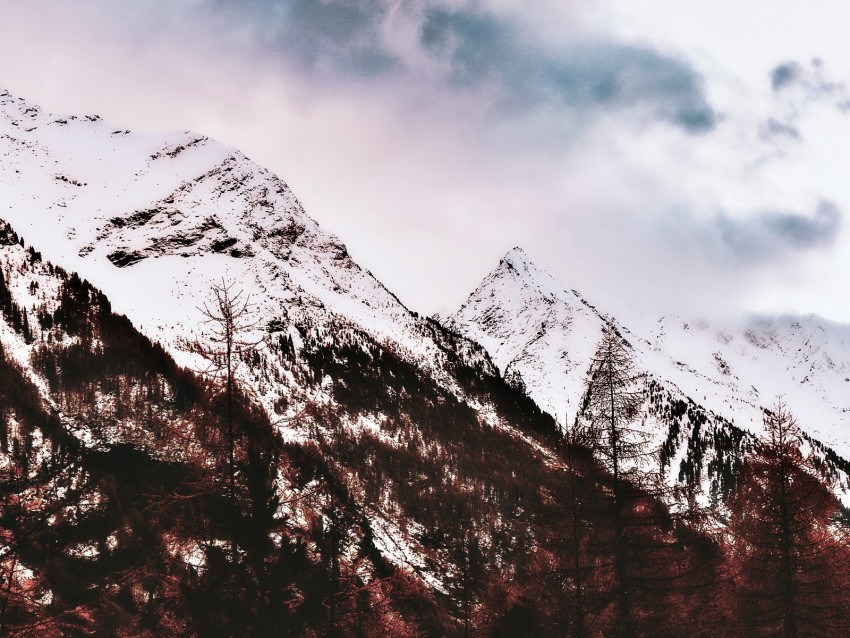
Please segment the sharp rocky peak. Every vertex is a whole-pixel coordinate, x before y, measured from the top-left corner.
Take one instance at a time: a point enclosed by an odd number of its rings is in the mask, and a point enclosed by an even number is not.
[[[525,251],[520,247],[516,246],[507,252],[500,262],[521,272],[528,270],[529,266],[533,266],[533,264]]]
[[[809,434],[846,455],[850,449],[845,433],[848,426],[846,389],[850,384],[850,325],[833,324],[818,317],[764,317],[747,320],[699,321],[676,315],[665,316],[643,332],[634,333],[584,300],[576,291],[566,289],[545,271],[535,266],[520,248],[507,252],[497,268],[486,277],[464,305],[448,321],[454,330],[481,342],[500,369],[522,379],[526,391],[550,414],[557,415],[568,397],[570,404],[579,395],[593,350],[603,325],[612,323],[632,346],[637,366],[674,394],[694,398],[704,409],[757,433],[762,429],[762,407],[769,406],[778,393],[783,394]]]

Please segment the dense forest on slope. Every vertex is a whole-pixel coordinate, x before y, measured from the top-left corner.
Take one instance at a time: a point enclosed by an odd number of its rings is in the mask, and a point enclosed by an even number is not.
[[[707,495],[698,469],[706,451],[695,448],[681,461],[661,463],[690,486],[691,498],[670,494],[669,481],[613,471],[590,440],[560,432],[554,421],[485,364],[457,354],[452,334],[434,324],[451,363],[455,388],[449,388],[344,321],[331,330],[298,324],[299,348],[280,326],[270,326],[262,347],[239,362],[257,378],[280,373],[269,362],[282,360],[300,403],[294,417],[280,418],[261,409],[249,386],[238,384],[229,399],[221,379],[182,368],[123,317],[112,313],[108,299],[84,280],[47,262],[3,224],[0,240],[0,636],[356,636],[841,635],[849,628],[845,521],[822,467],[798,450],[807,445],[783,416],[770,422],[785,428],[782,441],[708,437],[715,450]],[[709,427],[698,406],[676,401],[652,386],[642,407],[684,428]],[[235,434],[231,466],[227,423]]]

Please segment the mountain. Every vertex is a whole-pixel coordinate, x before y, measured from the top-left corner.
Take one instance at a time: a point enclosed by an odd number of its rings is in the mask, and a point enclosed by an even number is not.
[[[505,255],[496,269],[487,276],[459,310],[445,321],[447,326],[481,344],[489,353],[503,375],[517,385],[524,387],[535,401],[564,425],[574,418],[579,407],[587,370],[607,320],[576,292],[563,289],[552,276],[535,266],[521,248],[514,248]]]
[[[0,222],[0,569],[5,587],[0,599],[0,627],[5,635],[30,635],[28,627],[41,627],[39,635],[86,635],[90,628],[114,627],[133,635],[304,635],[313,631],[348,634],[353,623],[369,623],[376,635],[395,635],[387,628],[394,623],[422,633],[455,634],[461,606],[456,570],[472,584],[466,547],[475,528],[475,596],[498,562],[514,563],[533,549],[520,538],[549,536],[557,504],[541,502],[539,490],[557,490],[562,479],[554,424],[523,396],[482,368],[468,368],[450,346],[460,339],[431,326],[441,336],[456,385],[470,398],[462,400],[412,363],[347,325],[320,336],[299,324],[300,347],[272,332],[262,359],[245,363],[244,378],[282,384],[265,360],[279,356],[288,387],[321,398],[302,408],[295,424],[265,412],[248,383],[238,385],[232,411],[221,384],[178,366],[163,348],[138,332],[126,317],[114,313],[109,298],[78,275],[48,262],[5,222]],[[229,494],[225,413],[232,416],[235,433],[235,491]],[[339,608],[329,616],[328,600]]]
[[[421,365],[438,371],[442,347],[429,336],[429,329],[373,277],[351,259],[343,243],[312,221],[284,182],[236,150],[191,133],[166,136],[136,134],[105,125],[97,116],[59,118],[6,94],[0,97],[0,191],[4,204],[3,215],[21,235],[38,237],[39,250],[48,258],[80,274],[108,293],[113,305],[169,348],[178,338],[195,339],[203,318],[199,309],[210,297],[213,284],[234,281],[253,298],[255,320],[265,326],[307,322],[318,329],[338,321],[355,326]]]
[[[712,440],[718,435],[699,426],[701,420],[738,442],[762,432],[763,409],[770,408],[781,394],[822,455],[850,457],[850,406],[846,393],[850,369],[850,326],[832,323],[816,317],[753,318],[746,322],[717,325],[670,316],[664,317],[643,334],[633,331],[591,304],[578,291],[566,288],[548,273],[534,264],[521,248],[513,248],[471,294],[461,308],[446,320],[446,326],[483,345],[507,380],[521,388],[564,427],[571,425],[581,405],[587,374],[604,326],[612,325],[629,344],[638,369],[649,376],[652,389],[646,412],[651,418],[656,412],[655,393],[662,392],[667,403],[687,403],[682,425],[667,418],[650,425],[659,441],[669,440],[669,455],[689,463],[688,449],[702,448],[709,456],[699,464],[711,463]],[[703,415],[694,420],[688,413]]]
[[[364,635],[457,634],[459,624],[498,622],[496,602],[482,605],[484,591],[502,591],[499,565],[521,566],[555,530],[559,505],[544,495],[558,492],[564,479],[557,427],[525,395],[505,384],[481,347],[412,312],[350,257],[342,243],[311,220],[283,182],[236,151],[197,135],[139,135],[107,125],[97,117],[55,117],[5,93],[0,99],[0,195],[2,210],[0,338],[4,384],[0,389],[0,480],[7,502],[30,504],[0,513],[0,555],[16,597],[0,601],[0,633],[42,622],[45,635],[84,635],[86,626],[114,627],[133,635],[265,635],[346,634],[357,622],[373,627]],[[233,406],[220,376],[201,374],[207,363],[197,352],[214,350],[216,325],[205,322],[203,307],[214,303],[214,287],[223,283],[243,290],[251,325],[238,338],[255,345],[236,356]],[[53,512],[65,512],[61,527],[52,528]]]
[[[703,388],[703,401],[714,410],[729,417],[734,413],[738,423],[756,429],[760,423],[760,408],[771,406],[778,395],[782,395],[805,430],[846,457],[850,456],[850,400],[847,393],[850,388],[850,325],[832,322],[813,315],[799,316],[753,317],[741,322],[710,323],[671,316],[662,317],[648,332],[648,338],[656,349],[685,364],[676,382],[697,394]]]
[[[557,287],[516,250],[480,300],[503,298],[488,311],[487,329],[473,335],[456,318],[448,327],[412,312],[349,255],[343,243],[312,220],[283,181],[234,149],[195,134],[136,134],[93,117],[56,117],[4,92],[0,101],[0,426],[0,636],[298,636],[733,635],[740,619],[722,611],[733,596],[726,559],[748,552],[727,540],[722,516],[747,458],[766,454],[757,441],[659,375],[650,377],[642,424],[656,435],[661,469],[677,470],[676,479],[714,509],[670,508],[682,499],[607,468],[589,448],[566,439],[556,420],[560,382],[570,386],[568,417],[575,418],[585,364],[606,322],[645,356],[663,358],[660,351]],[[806,475],[820,506],[817,533],[828,520],[839,531],[844,523],[824,480]],[[836,594],[829,620],[832,636],[847,633],[846,599]],[[564,378],[545,385],[546,369],[568,361]],[[850,558],[828,546],[841,575]],[[498,349],[528,329],[541,334]],[[553,356],[545,347],[575,340]],[[230,356],[222,352],[224,334],[232,336]]]

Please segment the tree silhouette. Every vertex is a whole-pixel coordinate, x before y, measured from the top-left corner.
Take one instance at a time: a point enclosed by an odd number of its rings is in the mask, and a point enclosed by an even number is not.
[[[615,596],[615,631],[626,638],[635,635],[630,596],[631,585],[627,567],[626,538],[625,532],[627,500],[633,495],[633,487],[626,484],[625,478],[648,454],[646,443],[641,433],[632,426],[644,397],[627,345],[611,325],[606,325],[592,362],[578,426],[585,430],[584,440],[590,445],[602,463],[611,473],[613,539],[612,543],[613,573]]]
[[[576,488],[589,479],[599,485],[596,490],[585,487],[564,495],[580,509],[566,518],[572,529],[566,546],[574,546],[573,574],[575,594],[570,604],[582,613],[571,628],[572,635],[583,636],[601,631],[606,635],[624,637],[653,634],[705,635],[706,628],[695,626],[687,610],[710,594],[717,562],[708,540],[692,529],[666,506],[670,491],[661,473],[648,471],[658,459],[658,449],[653,445],[641,415],[647,399],[645,376],[635,369],[630,346],[611,324],[605,327],[591,366],[582,406],[571,439],[591,449],[597,465],[582,463],[577,445],[570,454],[572,481]]]
[[[837,520],[839,505],[829,482],[818,472],[812,455],[804,453],[802,436],[794,418],[780,398],[772,410],[764,414],[765,435],[761,445],[745,465],[738,490],[729,503],[730,512],[728,561],[735,604],[735,623],[739,630],[753,636],[827,636],[848,635],[850,620],[848,613],[848,570],[850,564],[845,537]]]
[[[201,356],[207,364],[201,372],[205,375],[224,382],[225,397],[225,408],[224,431],[227,437],[229,484],[230,499],[235,499],[236,460],[235,456],[236,440],[234,417],[234,394],[237,390],[235,373],[240,361],[255,352],[263,340],[249,337],[259,323],[254,317],[254,309],[249,296],[241,290],[235,290],[235,283],[222,280],[221,284],[214,284],[211,288],[212,299],[199,308],[210,330],[204,342],[198,340],[188,343],[188,350]]]

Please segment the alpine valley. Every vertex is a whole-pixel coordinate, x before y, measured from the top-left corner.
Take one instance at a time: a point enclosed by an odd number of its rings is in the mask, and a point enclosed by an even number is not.
[[[92,117],[54,116],[5,92],[0,97],[0,636],[706,636],[777,635],[790,602],[803,635],[843,635],[850,627],[850,554],[844,505],[850,488],[850,327],[813,317],[765,317],[719,325],[671,315],[646,328],[628,327],[553,279],[519,248],[509,252],[456,313],[447,318],[418,316],[350,256],[344,244],[309,217],[286,183],[236,150],[197,134],[141,135]],[[616,459],[615,419],[627,420],[637,454],[613,463],[590,432],[605,343],[628,359],[628,408],[609,415]],[[783,515],[775,520],[769,471],[777,453],[782,459]],[[780,559],[774,544],[795,557],[792,573]],[[762,604],[758,631],[753,630],[753,604]],[[778,395],[801,424],[795,428]]]

